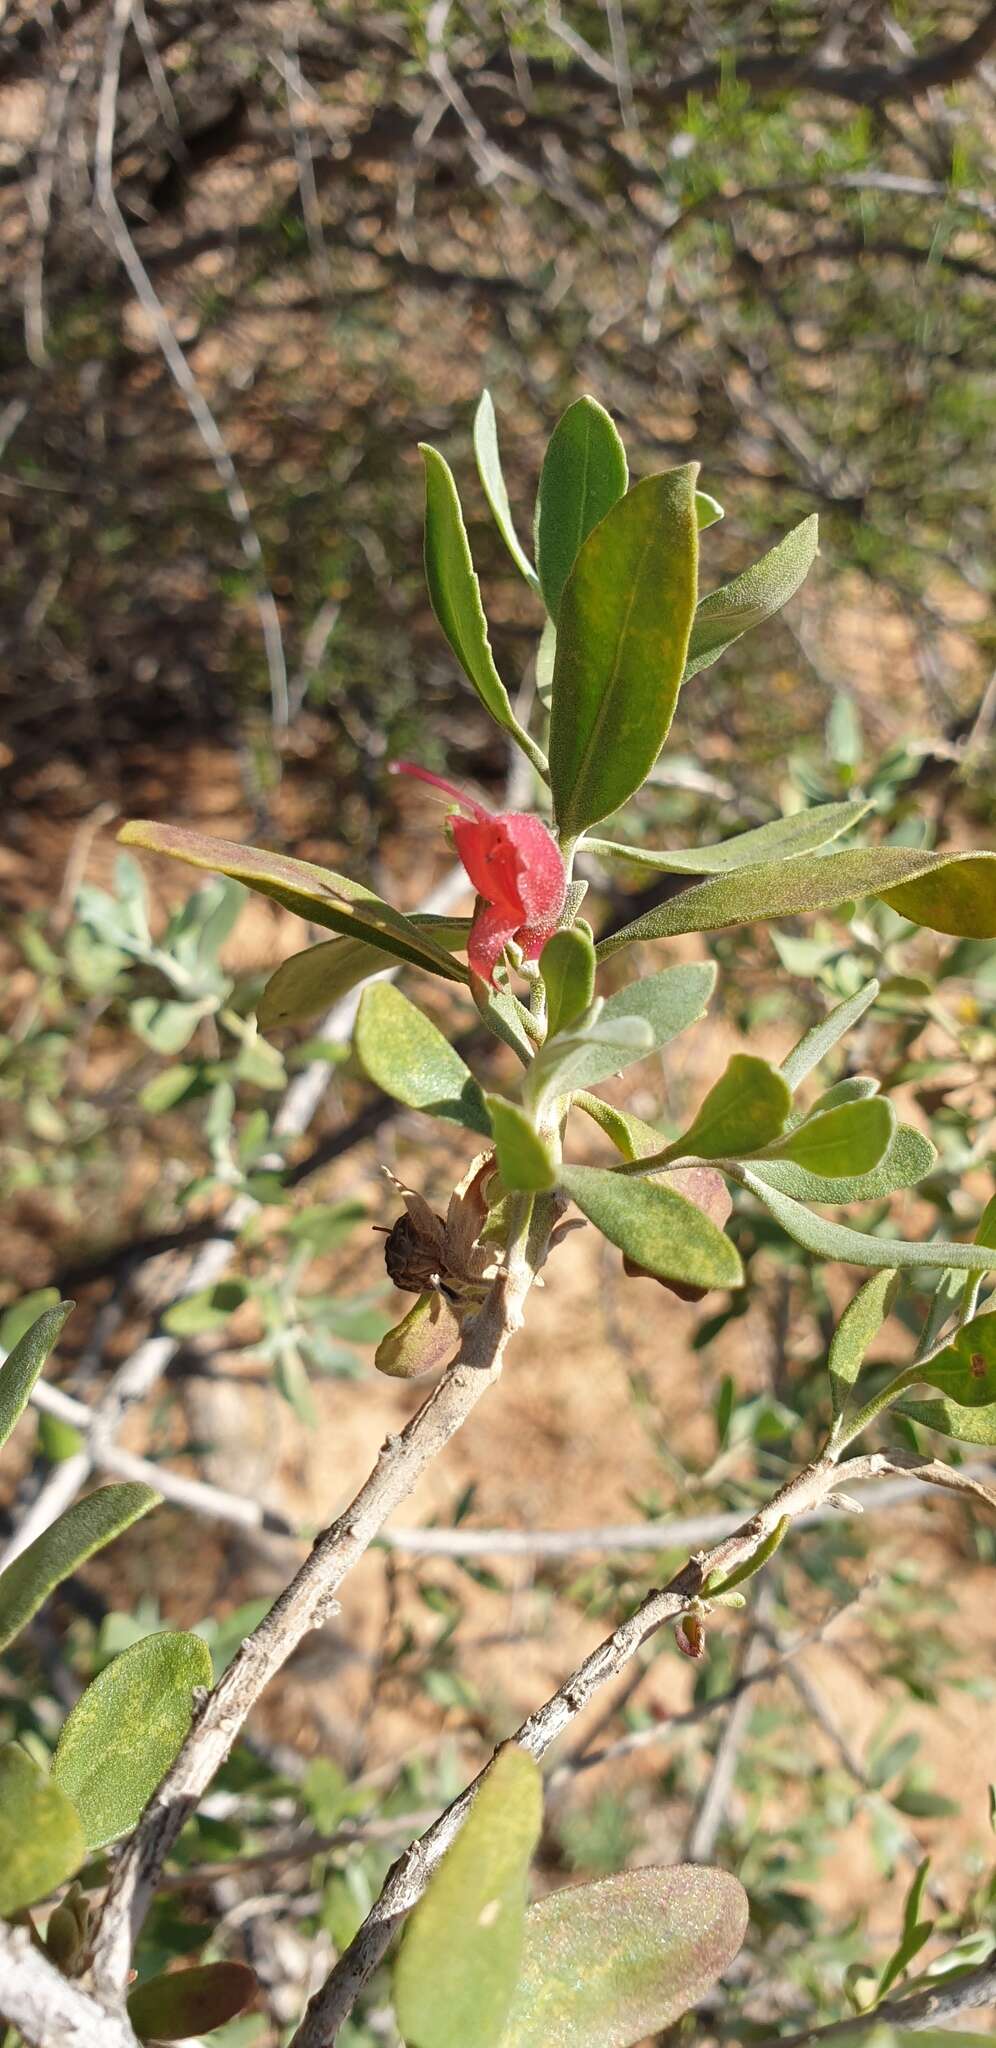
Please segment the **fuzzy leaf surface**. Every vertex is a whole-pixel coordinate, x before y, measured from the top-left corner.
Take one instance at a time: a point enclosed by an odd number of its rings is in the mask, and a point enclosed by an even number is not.
[[[587,535],[627,492],[628,468],[624,446],[608,412],[591,396],[582,396],[562,415],[548,445],[541,472],[535,518],[537,567],[540,586],[551,620],[557,621],[563,589]]]
[[[127,2009],[132,2026],[140,2041],[170,2042],[187,2040],[225,2025],[249,2006],[258,1988],[254,1970],[239,1962],[217,1961],[181,1970],[165,1972],[138,1985],[128,1996]]]
[[[516,1104],[494,1094],[485,1097],[493,1133],[500,1176],[507,1189],[534,1192],[549,1190],[556,1184],[557,1170],[549,1148],[524,1111]]]
[[[896,1121],[893,1105],[878,1095],[845,1102],[821,1111],[816,1111],[781,1139],[772,1150],[775,1156],[792,1161],[807,1173],[821,1180],[861,1176],[872,1171],[883,1159],[895,1133]]]
[[[827,845],[853,827],[872,808],[870,800],[827,803],[743,832],[716,844],[696,848],[654,850],[586,837],[586,849],[602,857],[622,859],[637,867],[664,872],[686,872],[696,874],[726,874],[773,859],[789,860]]]
[[[791,1103],[790,1090],[781,1072],[759,1057],[734,1053],[721,1077],[708,1093],[688,1130],[668,1147],[669,1157],[692,1156],[708,1159],[727,1157],[737,1158],[765,1146],[782,1131]]]
[[[773,549],[724,587],[706,596],[698,603],[690,640],[685,675],[686,681],[715,661],[736,639],[777,612],[797,592],[814,561],[818,546],[818,518],[813,514],[788,533]]]
[[[52,1590],[90,1557],[160,1502],[162,1497],[142,1483],[124,1482],[97,1488],[67,1510],[9,1564],[0,1577],[0,1650],[14,1639],[41,1606]]]
[[[214,1679],[211,1655],[203,1638],[186,1632],[162,1632],[142,1638],[108,1664],[82,1695],[64,1723],[53,1761],[52,1776],[80,1813],[88,1848],[98,1848],[134,1827],[148,1801],[175,1758],[191,1726],[196,1689],[210,1687]]]
[[[86,1844],[80,1819],[71,1801],[15,1742],[0,1747],[0,1918],[12,1915],[45,1897],[77,1871],[86,1857]]]
[[[898,1272],[885,1268],[868,1281],[853,1298],[837,1325],[829,1348],[828,1363],[834,1417],[843,1414],[867,1351],[891,1309],[898,1288]]]
[[[791,1237],[818,1256],[876,1269],[885,1267],[908,1268],[951,1266],[962,1270],[987,1271],[996,1268],[996,1250],[972,1244],[938,1240],[912,1242],[872,1236],[820,1217],[765,1183],[753,1168],[747,1165],[738,1171],[744,1185],[754,1192]]]
[[[540,957],[540,968],[546,992],[548,1034],[553,1036],[577,1023],[590,1007],[594,994],[596,964],[593,941],[582,927],[575,926],[557,931],[546,944]]]
[[[386,969],[385,948],[372,945],[368,940],[343,936],[306,948],[284,960],[267,982],[257,1009],[260,1028],[265,1031],[281,1025],[307,1021],[333,1005],[364,980]],[[465,948],[470,928],[470,919],[457,920],[413,915],[410,921],[446,950],[457,952]],[[431,973],[443,975],[439,964],[420,963]]]
[[[387,1094],[407,1105],[458,1123],[486,1137],[492,1133],[482,1090],[443,1033],[392,984],[377,982],[365,991],[358,1010],[354,1036],[354,1048],[367,1076]]]
[[[6,1442],[27,1404],[32,1390],[75,1304],[70,1301],[63,1301],[44,1311],[21,1336],[8,1353],[0,1369],[0,1447]]]
[[[790,1159],[765,1157],[751,1161],[751,1173],[772,1189],[799,1202],[813,1202],[826,1206],[836,1206],[856,1201],[882,1200],[894,1193],[916,1185],[932,1171],[937,1159],[936,1147],[912,1126],[897,1124],[885,1154],[871,1172],[834,1177],[823,1176],[807,1170]]]
[[[488,628],[455,480],[445,459],[429,444],[420,444],[426,474],[424,566],[432,609],[454,654],[491,717],[506,730],[515,731],[515,720],[508,694],[496,667],[488,634]]]
[[[561,1169],[561,1184],[589,1220],[636,1265],[655,1277],[704,1288],[740,1286],[744,1278],[737,1251],[723,1232],[692,1202],[672,1188],[652,1180],[626,1176],[611,1170],[580,1165]]]

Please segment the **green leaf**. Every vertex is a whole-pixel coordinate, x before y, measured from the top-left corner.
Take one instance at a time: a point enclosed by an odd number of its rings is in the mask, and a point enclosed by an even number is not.
[[[688,1130],[668,1147],[664,1157],[692,1156],[705,1159],[742,1156],[763,1147],[781,1132],[792,1101],[789,1088],[781,1072],[759,1057],[737,1053],[730,1058],[724,1073],[707,1095]]]
[[[562,592],[585,539],[627,491],[628,471],[625,449],[609,414],[591,396],[583,396],[570,406],[557,425],[546,450],[538,492],[535,527],[538,578],[551,620],[558,619]]]
[[[97,1848],[127,1832],[136,1822],[178,1753],[191,1727],[196,1690],[212,1687],[213,1669],[209,1648],[200,1636],[183,1632],[163,1632],[144,1637],[116,1657],[86,1689],[64,1723],[53,1760],[52,1776],[79,1811],[89,1849]]]
[[[913,1127],[898,1124],[883,1158],[870,1172],[839,1177],[827,1177],[808,1171],[791,1160],[766,1157],[751,1162],[752,1173],[769,1187],[795,1200],[833,1206],[859,1201],[881,1201],[896,1192],[918,1184],[932,1171],[937,1159],[936,1147]]]
[[[422,1293],[400,1322],[385,1334],[378,1345],[374,1361],[376,1368],[388,1377],[411,1378],[443,1366],[453,1358],[461,1342],[461,1323],[454,1307],[442,1293],[434,1289]]]
[[[390,983],[375,983],[364,992],[358,1011],[353,1041],[358,1058],[369,1078],[386,1093],[407,1105],[458,1123],[489,1138],[492,1130],[481,1088],[442,1032]]]
[[[920,1379],[939,1390],[950,1402],[961,1408],[989,1407],[996,1401],[996,1313],[983,1312],[958,1330],[952,1341],[928,1360],[913,1368]],[[996,1265],[996,1251],[992,1259]]]
[[[745,866],[754,866],[768,859],[789,860],[822,847],[852,828],[872,807],[870,800],[824,804],[771,822],[721,842],[699,848],[654,850],[586,837],[586,850],[602,857],[625,860],[634,866],[663,872],[733,873]]]
[[[130,1992],[126,2003],[132,2027],[140,2041],[168,2042],[186,2040],[221,2027],[245,2010],[257,1993],[257,1980],[252,1969],[239,1962],[213,1962],[178,1971],[170,1971],[148,1979]]]
[[[515,529],[499,452],[495,409],[489,390],[483,389],[475,414],[473,436],[476,461],[480,480],[494,518],[508,551],[524,579],[537,592],[540,587],[538,576],[521,545]]]
[[[561,1170],[561,1183],[580,1209],[606,1237],[638,1265],[657,1278],[705,1288],[740,1286],[744,1280],[740,1259],[729,1238],[692,1202],[662,1182],[623,1176],[618,1171],[574,1165]]]
[[[610,1139],[626,1161],[630,1163],[660,1152],[663,1134],[629,1112],[624,1112],[585,1091],[576,1091],[571,1102],[594,1120]]]
[[[810,1114],[821,1112],[855,1101],[864,1100],[877,1094],[880,1086],[878,1079],[870,1076],[848,1076],[825,1090],[814,1102]],[[804,1120],[804,1113],[795,1112],[793,1124]]]
[[[398,2026],[409,2048],[491,2048],[499,2040],[519,1975],[525,1916],[527,1875],[542,1820],[542,1794],[539,1770],[527,1753],[510,1745],[501,1751],[478,1791],[466,1821],[407,1922],[393,1977],[393,1998]]]
[[[118,833],[119,840],[243,882],[248,888],[277,902],[308,921],[363,940],[395,959],[403,959],[446,978],[467,983],[470,972],[431,937],[431,933],[352,879],[312,864],[257,848],[245,847],[186,828],[133,819]]]
[[[249,1290],[245,1282],[238,1279],[217,1281],[210,1287],[182,1296],[162,1317],[162,1327],[172,1335],[185,1338],[206,1333],[224,1327],[245,1299]]]
[[[697,606],[688,649],[686,681],[714,662],[736,639],[777,612],[798,590],[812,565],[818,549],[818,518],[813,514],[788,533],[779,544],[729,584],[702,599]]]
[[[542,1191],[554,1187],[557,1179],[556,1165],[548,1147],[524,1111],[517,1105],[491,1093],[485,1097],[493,1131],[500,1175],[506,1190]]]
[[[563,591],[559,612],[550,733],[550,767],[556,817],[563,833],[576,834],[619,808],[642,784],[667,737],[678,696],[695,600],[697,565],[697,532],[694,513],[694,464],[642,480],[619,501],[585,540]]]
[[[738,1168],[737,1178],[757,1196],[791,1237],[821,1258],[844,1261],[868,1268],[896,1267],[905,1268],[950,1266],[973,1271],[987,1271],[996,1268],[996,1249],[935,1239],[922,1242],[910,1242],[868,1235],[815,1215],[765,1182],[753,1167]]]
[[[666,2028],[697,2003],[738,1954],[747,1928],[747,1896],[735,1878],[722,1871],[686,1865],[621,1873],[595,1883],[561,1889],[534,1904],[527,1915],[521,1973],[500,2048],[625,2048]]]
[[[875,1994],[875,2004],[884,1999],[893,1986],[906,1971],[910,1963],[926,1943],[934,1927],[934,1921],[919,1919],[930,1861],[926,1856],[918,1866],[905,1900],[901,1940],[882,1970]]]
[[[575,926],[557,931],[544,947],[540,957],[540,968],[546,992],[548,1036],[553,1036],[575,1024],[589,1009],[593,999],[596,967],[593,939],[583,927]]]
[[[877,1095],[815,1112],[771,1147],[768,1157],[787,1158],[808,1173],[822,1179],[860,1176],[869,1172],[883,1160],[895,1132],[896,1120],[892,1103]]]
[[[144,1484],[127,1482],[98,1488],[73,1505],[12,1560],[0,1577],[0,1650],[7,1645],[36,1613],[53,1588],[81,1566],[91,1556],[161,1502],[161,1496]]]
[[[14,1742],[0,1747],[0,1916],[9,1917],[48,1895],[78,1870],[86,1856],[86,1845],[79,1816],[69,1799]]]
[[[384,949],[359,938],[340,937],[305,949],[283,961],[267,983],[257,1008],[259,1027],[265,1031],[277,1026],[308,1020],[340,1000],[363,980],[385,969]],[[455,920],[414,913],[409,922],[448,953],[462,951],[466,946],[471,919]],[[437,960],[417,962],[429,972],[445,977]]]
[[[725,517],[724,508],[708,492],[698,489],[695,494],[695,505],[697,524],[700,532],[704,531]]]
[[[155,1051],[166,1057],[173,1057],[187,1046],[200,1022],[217,1008],[216,998],[210,996],[188,1002],[152,997],[139,997],[128,1006],[129,1023],[138,1036]]]
[[[849,1304],[835,1330],[828,1355],[828,1365],[834,1418],[843,1415],[866,1353],[891,1309],[898,1289],[899,1273],[886,1267],[861,1288]]]
[[[837,1005],[802,1037],[782,1062],[782,1071],[793,1092],[834,1046],[853,1026],[874,1002],[880,990],[880,983],[874,977],[854,995]]]
[[[50,1307],[36,1319],[14,1344],[0,1368],[0,1445],[6,1442],[26,1406],[33,1388],[76,1303],[67,1300]]]
[[[996,853],[939,854],[906,847],[886,845],[810,856],[747,868],[688,889],[601,942],[597,949],[599,960],[635,941],[796,916],[819,909],[834,909],[858,896],[879,897],[913,921],[953,935],[996,937]]]
[[[990,1447],[996,1446],[996,1402],[986,1406],[962,1406],[948,1399],[898,1400],[893,1409],[916,1423],[934,1430],[955,1440]]]
[[[424,563],[426,579],[433,611],[453,651],[485,707],[498,724],[510,732],[519,731],[508,694],[496,668],[488,635],[488,627],[455,481],[446,460],[428,444],[420,443],[426,482]]]

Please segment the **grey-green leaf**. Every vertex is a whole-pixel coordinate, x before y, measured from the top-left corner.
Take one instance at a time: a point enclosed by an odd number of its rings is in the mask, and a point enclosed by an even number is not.
[[[537,1054],[524,1081],[524,1090],[534,1115],[554,1096],[592,1086],[622,1071],[631,1063],[646,1056],[654,1048],[651,1028],[644,1019],[624,1017],[605,1022],[603,1016],[574,1033],[569,1032],[547,1041]]]
[[[127,2006],[129,2020],[140,2041],[162,2042],[185,2041],[218,2029],[244,2011],[256,1994],[258,1984],[253,1970],[241,1962],[217,1961],[175,1971],[169,1971],[145,1980],[128,1994]]]
[[[617,1171],[574,1165],[561,1170],[561,1183],[580,1209],[607,1239],[644,1270],[662,1280],[677,1280],[693,1287],[736,1287],[743,1283],[741,1261],[729,1238],[691,1201],[660,1182],[625,1176]]]
[[[791,1103],[790,1090],[781,1072],[759,1057],[737,1053],[731,1057],[724,1072],[707,1095],[688,1130],[668,1147],[666,1157],[738,1158],[768,1144],[782,1131]]]
[[[610,1026],[625,1018],[641,1018],[650,1026],[653,1049],[660,1049],[704,1014],[715,984],[717,970],[714,962],[685,962],[630,981],[606,1000],[600,1014],[600,1023]]]
[[[729,873],[773,859],[790,860],[830,843],[852,828],[871,808],[870,800],[827,803],[775,820],[712,845],[687,849],[651,849],[586,837],[586,849],[602,857],[624,860],[635,867],[664,872],[686,872],[696,874]]]
[[[97,1488],[64,1513],[9,1564],[0,1577],[0,1650],[22,1630],[57,1584],[79,1568],[86,1560],[160,1502],[161,1496],[144,1484],[128,1482]]]
[[[596,1883],[563,1888],[538,1901],[527,1914],[521,1972],[500,2048],[625,2048],[665,2029],[696,2004],[737,1955],[747,1929],[747,1896],[735,1878],[722,1871],[688,1865],[621,1873]]]
[[[689,888],[600,943],[599,959],[635,941],[796,916],[819,909],[832,910],[858,896],[879,897],[915,923],[958,936],[996,937],[996,853],[939,854],[902,846],[884,845],[808,856],[745,868]]]
[[[945,1398],[926,1400],[899,1400],[894,1404],[896,1411],[903,1414],[916,1423],[960,1441],[987,1447],[996,1446],[996,1403],[980,1406],[963,1406]]]
[[[494,1094],[485,1097],[492,1126],[500,1175],[506,1189],[537,1192],[553,1188],[557,1178],[556,1166],[548,1146],[524,1111],[516,1104]]]
[[[86,1844],[80,1819],[71,1801],[16,1743],[9,1743],[0,1748],[0,1918],[12,1915],[46,1897],[79,1869],[86,1856]]]
[[[838,1323],[831,1342],[828,1358],[832,1405],[835,1418],[843,1414],[866,1353],[892,1307],[898,1287],[899,1276],[897,1271],[885,1268],[866,1283],[853,1298]]]
[[[870,1172],[839,1177],[827,1177],[809,1171],[789,1159],[764,1157],[751,1162],[751,1172],[769,1187],[795,1200],[833,1206],[859,1201],[878,1201],[921,1182],[933,1169],[937,1158],[936,1148],[915,1127],[898,1124],[884,1156]]]
[[[386,969],[385,948],[361,939],[342,936],[301,950],[281,963],[266,985],[257,1010],[260,1028],[265,1031],[277,1026],[309,1020],[338,1001],[361,982]],[[448,952],[465,949],[470,928],[470,919],[457,920],[414,915],[410,922]],[[447,979],[440,962],[428,954],[419,964],[426,970]],[[462,963],[455,963],[456,978],[463,978]]]
[[[829,1050],[847,1033],[874,1002],[880,990],[880,983],[874,977],[857,993],[836,1006],[803,1036],[782,1062],[782,1071],[793,1092],[826,1055]]]
[[[496,2048],[520,1973],[528,1871],[543,1816],[539,1768],[524,1751],[510,1746],[501,1751],[477,1793],[469,1815],[409,1919],[394,1970],[393,1995],[396,2017],[408,2048]]]
[[[489,391],[483,389],[476,411],[473,434],[475,454],[479,476],[493,516],[507,548],[518,569],[531,588],[538,591],[540,587],[538,576],[523,549],[516,532],[500,457],[494,404]]]
[[[553,1036],[576,1023],[590,1007],[594,993],[596,963],[593,940],[582,926],[574,926],[556,932],[544,947],[540,959],[540,969],[546,993],[548,1035]]]
[[[53,1778],[79,1811],[89,1849],[100,1847],[133,1827],[179,1751],[191,1725],[197,1689],[211,1688],[213,1672],[210,1653],[201,1636],[183,1632],[162,1632],[145,1637],[115,1658],[87,1688],[63,1725],[52,1766]]]
[[[823,1179],[861,1176],[873,1170],[883,1159],[895,1134],[896,1120],[892,1104],[878,1094],[815,1112],[773,1145],[768,1156],[791,1160],[807,1173]]]
[[[572,404],[559,421],[548,445],[541,473],[535,519],[537,567],[540,586],[551,620],[557,620],[562,592],[581,547],[590,532],[627,492],[628,470],[624,447],[610,416],[594,398],[585,395]]]
[[[872,1236],[817,1216],[761,1179],[760,1173],[747,1166],[738,1169],[738,1179],[754,1192],[791,1237],[818,1256],[876,1269],[886,1267],[909,1268],[946,1266],[975,1271],[988,1271],[996,1268],[996,1250],[980,1246],[940,1240],[913,1242]]]
[[[63,1301],[48,1309],[34,1321],[13,1346],[0,1368],[0,1446],[6,1441],[25,1408],[33,1388],[75,1304],[71,1301]]]
[[[812,565],[818,549],[818,516],[811,515],[788,533],[781,542],[729,584],[702,599],[697,607],[689,644],[685,681],[713,663],[736,639],[777,612],[798,590]]]
[[[550,771],[556,817],[563,833],[576,834],[618,809],[642,784],[667,737],[680,688],[696,592],[698,538],[694,509],[695,464],[644,479],[618,501],[584,542],[562,593],[558,621],[550,732]]]
[[[391,983],[375,983],[365,991],[359,1006],[354,1035],[355,1052],[369,1078],[391,1096],[409,1106],[458,1123],[489,1138],[491,1127],[481,1087],[440,1030]]]
[[[474,567],[455,480],[445,459],[429,444],[419,444],[425,467],[426,495],[424,565],[432,609],[452,649],[483,704],[499,725],[512,732],[517,728],[507,690],[497,670],[492,653],[478,579]]]
[[[695,503],[698,528],[701,533],[725,517],[724,509],[715,498],[699,488],[695,494]]]

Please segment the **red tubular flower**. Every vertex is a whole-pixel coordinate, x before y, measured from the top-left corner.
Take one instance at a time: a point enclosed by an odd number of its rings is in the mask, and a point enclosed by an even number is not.
[[[472,971],[488,983],[494,982],[494,969],[508,941],[515,940],[527,960],[535,960],[557,926],[567,892],[563,858],[551,833],[541,820],[525,813],[492,813],[441,778],[410,762],[392,763],[392,772],[412,775],[443,791],[468,815],[450,818],[455,848],[480,898],[468,940],[468,961]]]

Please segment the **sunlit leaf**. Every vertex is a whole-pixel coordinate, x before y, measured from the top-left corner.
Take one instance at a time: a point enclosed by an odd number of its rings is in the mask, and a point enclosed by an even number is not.
[[[896,1192],[917,1185],[932,1171],[937,1159],[936,1147],[912,1126],[897,1124],[886,1150],[878,1164],[867,1173],[827,1176],[807,1170],[790,1159],[766,1157],[751,1161],[751,1173],[771,1188],[799,1202],[811,1202],[825,1206],[881,1200]]]
[[[535,521],[537,572],[550,619],[557,621],[563,589],[586,537],[627,491],[628,469],[624,446],[608,413],[591,396],[582,396],[563,414],[548,444],[540,478]]]
[[[731,1057],[722,1076],[710,1090],[687,1131],[667,1148],[667,1157],[690,1156],[707,1159],[726,1157],[737,1158],[762,1148],[781,1132],[791,1104],[790,1090],[781,1072],[759,1057],[737,1053]]]
[[[985,1408],[996,1402],[996,1315],[984,1312],[959,1329],[949,1344],[917,1368],[920,1377],[928,1384],[937,1388],[948,1401],[961,1408]],[[996,1265],[996,1251],[984,1246],[991,1254]]]
[[[215,2030],[242,2013],[255,1997],[258,1986],[254,1972],[245,1963],[220,1961],[160,1974],[135,1987],[128,1996],[127,2007],[130,2022],[140,2041],[180,2041]]]
[[[284,960],[267,983],[256,1010],[261,1030],[308,1020],[334,1004],[366,978],[385,971],[384,948],[357,938],[339,937],[305,949]],[[471,920],[457,920],[413,914],[410,922],[446,951],[458,952],[466,946]],[[433,974],[443,974],[439,962],[425,960],[420,964]]]
[[[695,874],[725,874],[772,859],[790,860],[832,842],[856,824],[872,807],[870,800],[822,804],[741,833],[717,844],[687,849],[648,849],[586,836],[585,849],[602,857],[624,860],[635,867],[664,872],[687,872]]]
[[[557,821],[564,833],[575,834],[616,810],[643,782],[668,734],[678,696],[695,600],[697,552],[694,494],[695,464],[642,480],[612,508],[583,544],[563,590],[560,605],[550,727],[550,773]]]
[[[357,1056],[369,1078],[389,1095],[411,1107],[456,1122],[487,1137],[492,1133],[483,1094],[461,1057],[435,1025],[395,987],[388,983],[375,983],[365,991],[359,1006],[353,1040]]]
[[[722,1871],[687,1865],[666,1869],[643,1869],[556,1891],[529,1908],[519,1984],[499,2048],[626,2048],[667,2028],[697,2003],[738,1954],[747,1928],[747,1896],[735,1878]]]
[[[524,1111],[517,1105],[493,1093],[485,1097],[493,1131],[500,1176],[507,1189],[534,1192],[552,1188],[556,1184],[557,1172],[549,1147]]]
[[[534,590],[539,590],[539,580],[519,540],[516,532],[500,457],[494,404],[489,391],[485,389],[481,394],[474,418],[474,447],[479,476],[493,516],[510,555],[524,578]]]
[[[806,1032],[782,1062],[782,1071],[793,1093],[800,1084],[820,1063],[829,1051],[850,1031],[876,999],[880,991],[879,981],[873,978],[853,996],[838,1004]]]
[[[697,1288],[736,1287],[743,1283],[741,1261],[730,1240],[695,1204],[662,1182],[625,1175],[613,1170],[572,1165],[561,1170],[561,1184],[591,1222],[638,1266],[659,1279],[680,1281]]]
[[[0,1369],[0,1446],[6,1441],[26,1406],[33,1388],[75,1304],[71,1301],[62,1301],[45,1310],[14,1343]]]
[[[713,663],[736,639],[777,612],[797,592],[814,561],[818,546],[818,518],[813,514],[788,533],[781,542],[729,584],[703,598],[698,604],[689,644],[685,681]]]
[[[429,444],[419,444],[425,468],[426,488],[424,566],[432,609],[459,663],[491,716],[508,731],[516,730],[516,723],[507,691],[494,663],[478,580],[474,567],[455,480],[445,459]]]
[[[759,1198],[790,1236],[819,1257],[847,1262],[868,1268],[909,1268],[951,1266],[965,1270],[986,1271],[996,1268],[996,1249],[942,1240],[914,1242],[871,1236],[816,1215],[764,1182],[751,1165],[738,1168],[738,1177]]]
[[[491,2048],[498,2042],[519,1975],[525,1915],[527,1874],[543,1816],[539,1769],[524,1751],[511,1746],[502,1750],[476,1794],[470,1813],[408,1920],[394,1971],[393,1998],[398,2025],[409,2048]]]
[[[835,1330],[827,1357],[834,1417],[843,1413],[867,1351],[891,1309],[898,1288],[898,1272],[885,1268],[865,1284],[850,1302]]]
[[[807,1173],[823,1180],[868,1174],[884,1158],[895,1132],[896,1120],[892,1105],[878,1094],[815,1112],[772,1146],[768,1156],[791,1160]]]
[[[0,1916],[9,1916],[42,1899],[75,1873],[84,1861],[87,1847],[78,1813],[68,1797],[14,1742],[0,1747]]]
[[[53,1762],[52,1776],[80,1813],[88,1847],[96,1849],[132,1828],[180,1749],[190,1728],[197,1688],[210,1688],[214,1673],[208,1645],[197,1634],[164,1632],[142,1638],[108,1664],[82,1695],[63,1725]]]
[[[593,940],[582,926],[574,926],[556,932],[544,947],[539,961],[546,994],[548,1035],[553,1036],[578,1022],[589,1008],[593,999],[596,965]]]

